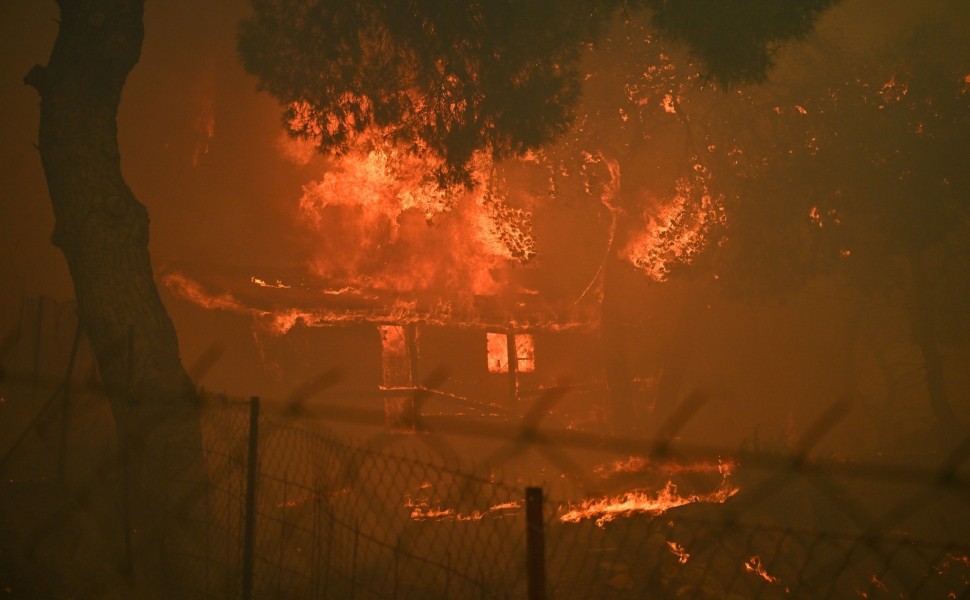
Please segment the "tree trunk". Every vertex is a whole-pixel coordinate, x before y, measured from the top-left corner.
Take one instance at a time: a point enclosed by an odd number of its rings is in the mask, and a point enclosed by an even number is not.
[[[923,359],[927,389],[931,411],[936,419],[940,435],[940,440],[944,451],[951,451],[963,433],[947,396],[945,384],[944,361],[939,345],[934,318],[931,283],[925,256],[911,256],[909,261],[912,274],[913,293],[912,318],[912,333]]]
[[[117,137],[117,114],[125,79],[139,59],[143,36],[143,0],[59,0],[61,15],[59,32],[47,67],[34,66],[24,81],[38,90],[41,99],[39,148],[56,220],[52,242],[62,250],[73,279],[81,324],[91,343],[114,415],[123,454],[128,449],[130,490],[135,576],[143,595],[190,597],[168,586],[187,577],[171,550],[194,536],[183,517],[205,499],[197,396],[179,358],[177,336],[155,286],[148,250],[148,216],[123,179]]]

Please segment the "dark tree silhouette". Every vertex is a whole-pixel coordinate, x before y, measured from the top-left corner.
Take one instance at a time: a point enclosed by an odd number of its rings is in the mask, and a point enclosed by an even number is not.
[[[654,11],[652,23],[664,37],[685,43],[694,57],[707,67],[709,75],[721,85],[727,87],[739,84],[764,81],[774,62],[775,53],[781,45],[791,40],[799,39],[811,32],[819,15],[839,0],[802,0],[787,2],[768,0],[725,1],[717,0],[682,0],[675,2],[660,0],[644,0],[644,4]]]
[[[370,127],[442,161],[438,174],[441,183],[470,182],[468,164],[476,151],[487,151],[498,160],[540,147],[562,133],[570,122],[581,84],[577,66],[582,48],[594,40],[605,18],[621,8],[627,11],[648,9],[659,32],[688,45],[718,82],[731,83],[764,79],[778,44],[808,34],[818,15],[835,0],[719,2],[711,1],[666,2],[659,0],[549,0],[466,2],[400,0],[378,3],[323,0],[252,0],[254,15],[243,22],[238,44],[245,68],[258,78],[260,86],[287,106],[283,121],[293,133],[316,140],[323,151],[342,151],[352,137]]]
[[[723,147],[743,147],[744,152],[733,166],[725,164],[721,172],[733,188],[729,240],[722,250],[720,269],[724,281],[766,292],[784,292],[798,289],[819,276],[833,277],[863,306],[898,306],[908,315],[910,336],[923,362],[927,398],[944,446],[951,446],[963,434],[945,387],[943,345],[967,342],[966,310],[950,305],[967,283],[968,261],[966,242],[970,220],[970,180],[967,175],[966,152],[970,145],[970,111],[965,54],[952,49],[969,50],[961,32],[943,23],[899,42],[894,50],[861,60],[830,47],[820,60],[806,65],[799,81],[781,89],[765,90],[744,105],[736,105],[732,117],[709,140]]]
[[[132,530],[140,532],[135,537],[135,569],[143,597],[158,591],[163,575],[171,583],[186,575],[187,565],[177,564],[170,547],[182,529],[184,511],[203,497],[201,451],[196,393],[181,363],[175,330],[156,290],[148,249],[148,214],[128,187],[121,173],[116,117],[125,79],[138,60],[143,38],[143,0],[94,0],[83,2],[62,0],[59,33],[47,66],[35,66],[24,79],[41,97],[39,148],[56,219],[52,240],[66,258],[74,284],[81,326],[91,343],[116,422],[121,447],[128,450],[132,499]]]

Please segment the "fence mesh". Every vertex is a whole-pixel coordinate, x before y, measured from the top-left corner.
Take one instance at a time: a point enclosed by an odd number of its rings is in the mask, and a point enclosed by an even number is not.
[[[205,396],[199,419],[202,463],[165,471],[173,486],[192,476],[199,493],[188,496],[178,526],[186,535],[168,535],[164,550],[186,566],[176,597],[235,598],[524,598],[529,597],[525,485],[543,485],[543,531],[546,597],[554,599],[718,598],[970,598],[970,479],[966,474],[970,440],[932,463],[867,464],[812,456],[815,442],[833,422],[838,410],[827,412],[805,436],[784,448],[712,449],[679,445],[675,435],[701,406],[688,400],[651,441],[545,428],[542,417],[569,392],[553,390],[537,396],[518,422],[507,426],[420,417],[421,390],[414,390],[417,422],[414,433],[385,432],[355,443],[332,433],[319,421],[384,423],[383,409],[342,411],[300,401],[258,417],[258,436],[251,437],[251,402]],[[41,388],[36,373],[22,377],[8,368],[2,378],[4,401],[31,403],[4,449],[0,501],[0,582],[12,597],[55,597],[67,590],[80,597],[108,597],[131,584],[126,560],[152,543],[126,531],[125,483],[111,410],[87,373]],[[489,436],[497,449],[477,468],[461,449],[467,435]],[[514,468],[527,456],[544,467],[525,476]],[[595,451],[598,463],[590,466],[587,455]]]

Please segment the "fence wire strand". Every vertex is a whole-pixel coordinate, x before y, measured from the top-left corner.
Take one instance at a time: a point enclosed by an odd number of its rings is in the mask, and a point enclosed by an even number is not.
[[[834,403],[788,451],[757,447],[728,450],[679,444],[676,436],[706,404],[703,394],[691,395],[648,440],[546,428],[542,420],[570,391],[564,388],[535,393],[518,421],[497,423],[421,415],[423,400],[448,374],[437,370],[410,394],[416,412],[411,433],[385,431],[358,443],[335,434],[321,422],[383,424],[383,411],[366,407],[340,408],[320,400],[342,375],[333,370],[305,383],[279,409],[260,416],[258,439],[250,439],[250,402],[204,395],[200,414],[201,464],[173,464],[166,474],[172,485],[194,486],[199,492],[185,496],[163,550],[191,567],[171,597],[239,598],[244,587],[245,536],[253,535],[252,598],[287,599],[527,598],[525,487],[542,483],[547,597],[554,600],[661,598],[970,598],[970,483],[967,473],[970,437],[932,468],[815,458],[815,446],[845,413],[845,403]],[[4,449],[0,501],[0,584],[44,598],[43,591],[68,589],[83,597],[106,597],[125,587],[122,525],[99,517],[121,513],[123,489],[113,423],[100,389],[69,377],[49,383],[58,387],[13,445]],[[0,344],[0,384],[13,391],[45,383],[37,373],[17,374],[6,363],[21,334],[14,330]],[[478,466],[462,453],[462,436],[491,437],[496,446]],[[578,455],[591,449],[628,468],[609,472],[590,470]],[[543,463],[545,481],[528,480],[515,470],[525,456]],[[256,444],[255,505],[247,507],[248,451]],[[196,365],[200,373],[220,360],[216,345]],[[70,411],[59,410],[58,397],[70,389]],[[142,539],[134,551],[143,551],[158,540]],[[253,528],[247,531],[246,508],[254,509]]]

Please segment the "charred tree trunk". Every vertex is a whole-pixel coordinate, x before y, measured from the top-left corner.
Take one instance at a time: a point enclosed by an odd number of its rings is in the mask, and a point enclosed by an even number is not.
[[[143,597],[176,595],[161,588],[184,583],[187,575],[173,557],[172,544],[193,537],[183,516],[205,498],[198,404],[192,384],[180,361],[175,330],[156,289],[148,249],[148,215],[122,177],[117,134],[117,114],[126,78],[139,59],[143,36],[143,0],[59,0],[61,15],[59,32],[47,67],[35,66],[24,80],[38,91],[41,99],[39,148],[56,220],[52,242],[64,252],[74,284],[80,321],[97,357],[99,371],[111,403],[122,449],[128,447],[132,515],[134,576]]]

